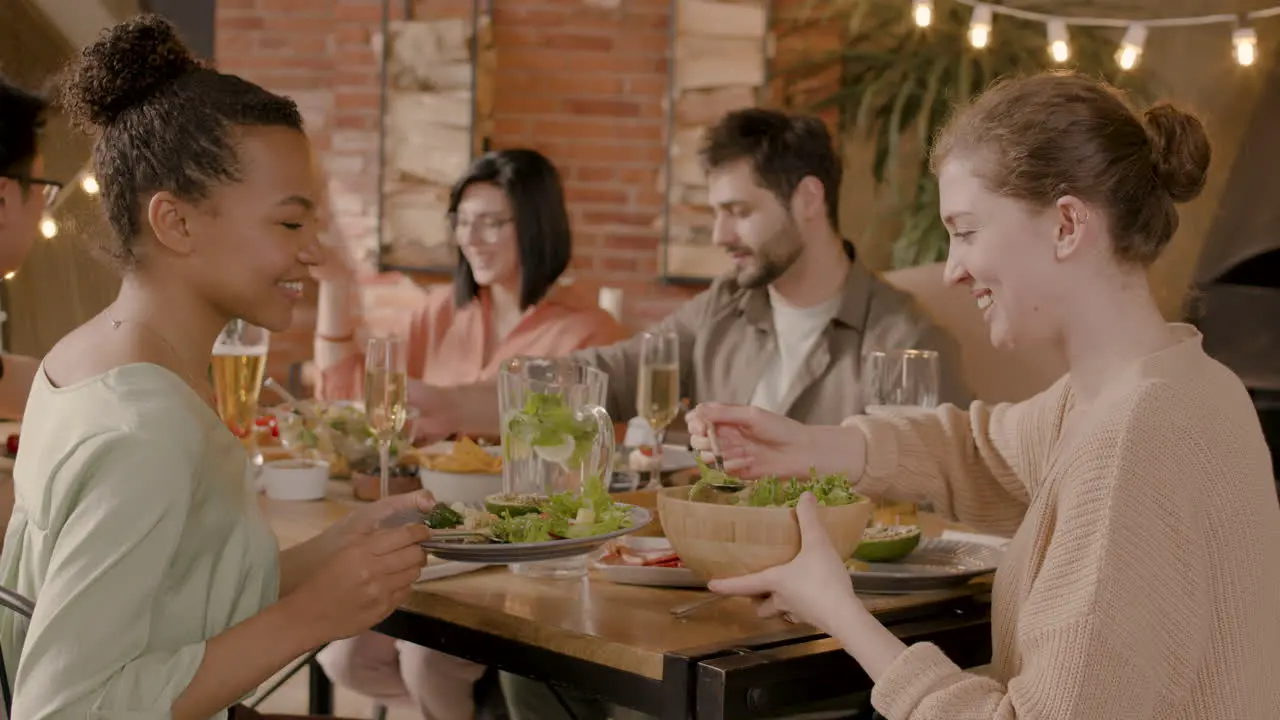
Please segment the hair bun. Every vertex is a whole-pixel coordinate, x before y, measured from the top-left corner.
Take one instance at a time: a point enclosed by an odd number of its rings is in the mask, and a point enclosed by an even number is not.
[[[144,14],[105,30],[94,43],[82,49],[78,58],[71,68],[63,92],[64,104],[74,120],[82,125],[103,127],[112,124],[124,111],[143,102],[167,85],[201,67],[181,39],[173,26],[158,14]]]
[[[1144,119],[1152,149],[1152,161],[1157,181],[1174,201],[1180,203],[1192,200],[1200,194],[1204,186],[1211,157],[1211,149],[1208,136],[1200,120],[1192,114],[1180,110],[1167,103],[1161,103],[1151,107],[1145,112]]]

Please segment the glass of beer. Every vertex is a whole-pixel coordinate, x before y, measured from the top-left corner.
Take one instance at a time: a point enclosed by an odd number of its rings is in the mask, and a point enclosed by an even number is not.
[[[642,335],[637,400],[638,414],[653,428],[655,439],[654,462],[650,483],[652,487],[659,487],[663,461],[663,446],[666,429],[678,414],[680,406],[680,369],[679,338],[675,332],[649,332]]]
[[[225,425],[245,446],[252,464],[256,466],[260,461],[254,431],[269,345],[270,332],[265,329],[238,319],[227,324],[215,342],[212,353],[212,373],[217,411]]]
[[[375,337],[368,341],[365,359],[365,383],[364,387],[365,411],[368,423],[378,445],[380,472],[380,498],[389,498],[390,448],[393,439],[403,428],[407,415],[407,353],[405,340],[400,337]]]

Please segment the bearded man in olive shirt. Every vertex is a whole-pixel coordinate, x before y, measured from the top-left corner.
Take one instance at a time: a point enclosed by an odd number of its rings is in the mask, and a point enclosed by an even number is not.
[[[733,258],[733,269],[658,324],[657,329],[678,333],[680,346],[681,396],[693,400],[754,404],[809,424],[836,424],[865,408],[859,382],[863,352],[903,348],[939,350],[941,365],[940,401],[966,406],[971,398],[960,376],[958,345],[923,314],[911,296],[889,285],[857,263],[854,247],[837,231],[841,163],[823,121],[759,108],[731,112],[707,133],[701,152],[714,213],[712,241]],[[450,389],[411,383],[409,401],[422,412],[417,432],[438,437],[458,432],[494,436],[498,434],[496,391],[492,383]],[[618,422],[635,416],[641,340],[635,337],[610,346],[585,350],[574,355],[609,373],[608,413]]]

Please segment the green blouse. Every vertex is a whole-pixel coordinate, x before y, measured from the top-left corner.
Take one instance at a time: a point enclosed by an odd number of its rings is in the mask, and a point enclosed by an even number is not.
[[[52,387],[41,368],[32,389],[21,432],[21,450],[14,469],[16,501],[0,560],[0,584],[34,599],[36,610],[30,621],[0,608],[0,645],[14,691],[13,718],[169,719],[172,705],[189,684],[202,660],[205,641],[255,614],[277,599],[278,589],[278,546],[245,479],[246,452],[213,412],[178,376],[155,364],[131,364],[68,387]]]

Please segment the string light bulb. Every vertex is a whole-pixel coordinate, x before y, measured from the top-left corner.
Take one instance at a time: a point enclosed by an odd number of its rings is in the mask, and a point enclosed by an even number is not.
[[[1049,43],[1049,51],[1053,60],[1058,63],[1064,63],[1070,58],[1070,50],[1066,23],[1060,19],[1052,19],[1046,22],[1046,30]]]
[[[993,13],[990,5],[982,2],[974,6],[968,33],[968,38],[972,47],[979,49],[985,48],[989,44],[993,23]]]
[[[1255,29],[1249,26],[1238,27],[1233,31],[1232,38],[1234,49],[1234,56],[1237,63],[1242,66],[1252,66],[1256,60],[1258,39]]]
[[[1141,57],[1147,34],[1147,26],[1140,24],[1133,24],[1128,27],[1122,39],[1116,54],[1116,61],[1122,70],[1132,70],[1138,63]]]
[[[16,274],[16,271],[11,271],[3,275],[3,280],[10,280],[14,278]]]
[[[934,9],[932,0],[913,0],[913,16],[916,26],[923,28],[927,27],[932,23]]]
[[[59,229],[57,222],[49,216],[45,216],[41,221],[39,227],[42,236],[46,239],[51,239],[57,236]]]
[[[86,174],[81,181],[81,187],[84,192],[89,195],[95,195],[99,193],[100,187],[95,176],[91,174]]]

